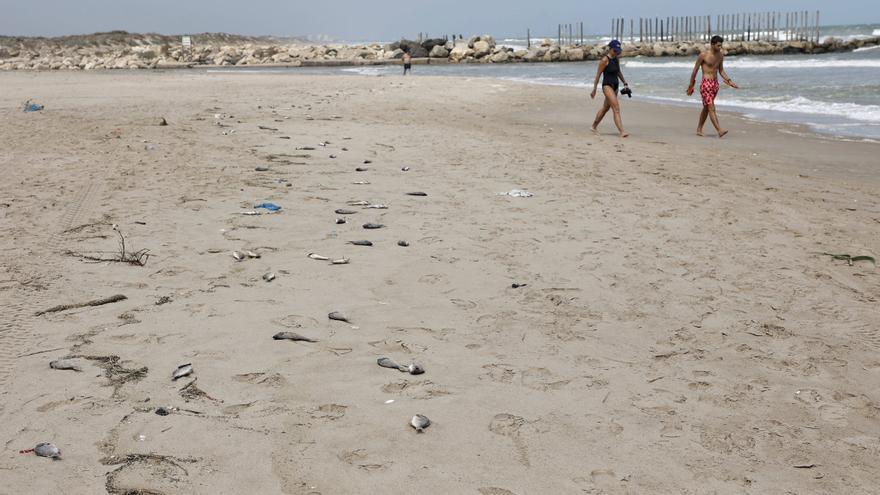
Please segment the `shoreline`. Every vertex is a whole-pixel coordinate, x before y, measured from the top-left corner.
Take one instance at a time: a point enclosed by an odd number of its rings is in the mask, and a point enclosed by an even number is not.
[[[8,491],[23,493],[218,493],[357,494],[372,490],[513,495],[590,492],[677,493],[698,486],[716,492],[872,494],[880,480],[876,466],[880,269],[863,260],[849,263],[819,253],[880,256],[877,144],[831,142],[786,134],[779,127],[721,114],[731,134],[723,140],[688,135],[697,113],[673,106],[625,101],[624,119],[631,138],[617,138],[609,116],[594,136],[587,128],[599,104],[575,89],[475,78],[234,75],[189,71],[54,72],[0,72],[0,133],[12,144],[0,152],[0,249],[13,254],[0,268],[0,436],[0,467]],[[119,248],[116,225],[131,250],[150,249],[147,266],[85,260],[76,253],[112,256]],[[115,293],[128,297],[115,303],[34,316],[45,308],[107,298]],[[380,356],[425,367],[417,376],[376,365]],[[21,452],[52,441],[63,453],[58,462]],[[43,112],[23,113],[15,106],[34,92],[42,95]],[[408,425],[414,414],[425,414],[433,423],[421,434]],[[280,331],[296,332],[315,342],[274,341]],[[279,213],[250,215],[262,201],[281,205]],[[172,371],[192,362],[193,374],[174,382]],[[350,260],[338,265],[308,257],[309,253]],[[64,358],[83,372],[49,367]],[[331,311],[345,312],[351,323],[328,319]],[[513,188],[529,190],[533,197],[502,195]],[[259,254],[237,262],[233,251]],[[388,208],[361,209],[360,200]]]

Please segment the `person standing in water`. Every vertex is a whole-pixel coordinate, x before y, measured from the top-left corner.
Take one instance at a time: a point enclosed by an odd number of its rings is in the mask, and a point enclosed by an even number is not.
[[[602,107],[597,114],[591,128],[594,133],[598,131],[597,127],[605,116],[609,109],[613,111],[613,119],[621,137],[629,137],[624,128],[622,122],[619,101],[617,95],[620,81],[624,83],[624,87],[629,87],[620,69],[619,57],[622,52],[621,43],[617,40],[613,40],[608,44],[609,52],[600,60],[594,82],[591,99],[595,99],[600,75],[602,76],[602,88],[605,99]]]
[[[402,59],[404,68],[404,70],[403,75],[407,75],[407,73],[411,71],[411,63],[412,57],[408,50],[403,53]]]
[[[714,102],[720,87],[718,80],[719,74],[728,86],[738,89],[737,85],[729,78],[723,67],[723,54],[722,50],[723,38],[716,35],[710,39],[710,49],[701,53],[698,57],[686,92],[688,96],[693,94],[698,70],[702,69],[702,79],[700,87],[700,92],[703,106],[696,131],[698,136],[703,136],[703,128],[708,116],[721,139],[728,131],[721,128],[717,116]]]

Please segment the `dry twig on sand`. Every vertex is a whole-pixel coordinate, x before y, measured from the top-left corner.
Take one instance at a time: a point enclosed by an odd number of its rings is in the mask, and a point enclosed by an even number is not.
[[[150,256],[148,249],[143,249],[131,252],[126,251],[125,237],[119,229],[118,225],[113,224],[112,228],[119,236],[120,250],[116,257],[108,258],[80,253],[71,251],[67,251],[68,255],[79,257],[86,260],[98,262],[122,262],[140,266],[145,266]]]
[[[125,295],[119,294],[104,298],[81,303],[67,304],[55,306],[35,313],[35,316],[40,316],[44,314],[57,312],[84,307],[97,306],[103,305],[120,301],[127,299]]]

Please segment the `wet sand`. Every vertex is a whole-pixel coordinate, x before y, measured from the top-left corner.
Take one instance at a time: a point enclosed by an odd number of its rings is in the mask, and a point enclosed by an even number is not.
[[[880,358],[880,271],[867,261],[852,266],[819,252],[880,256],[877,144],[833,141],[792,128],[750,122],[722,113],[727,138],[696,138],[694,109],[622,102],[629,139],[614,137],[610,115],[594,137],[588,127],[599,104],[580,91],[480,79],[211,74],[179,70],[167,73],[0,73],[0,233],[0,439],[1,493],[246,493],[335,494],[382,490],[489,495],[552,493],[873,493],[878,485]],[[83,259],[117,256],[120,248],[114,223],[126,239],[126,253],[149,249],[146,266]],[[38,310],[123,294],[123,301],[33,316]],[[424,365],[425,374],[411,375],[376,365],[381,356]],[[46,440],[62,449],[60,462],[18,452]],[[264,201],[282,206],[277,214],[242,215]],[[49,362],[66,356],[84,371],[50,369]],[[280,331],[292,331],[319,342],[272,340]],[[408,424],[416,413],[433,421],[421,435]],[[27,115],[18,106],[31,97],[47,108]],[[192,362],[194,374],[172,382],[175,367]],[[308,253],[351,260],[342,266],[308,258]],[[516,187],[534,193],[529,199],[498,195]],[[337,208],[355,209],[346,224],[336,225]],[[387,204],[389,209],[361,209],[349,200]],[[350,317],[350,323],[327,319],[335,309]],[[236,262],[236,250],[261,256]],[[372,248],[347,244],[371,239]]]

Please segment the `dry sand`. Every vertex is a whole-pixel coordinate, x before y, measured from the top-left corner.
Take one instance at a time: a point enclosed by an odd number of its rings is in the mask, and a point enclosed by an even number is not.
[[[623,102],[629,140],[615,138],[610,116],[597,137],[587,131],[597,106],[582,91],[470,79],[117,72],[0,74],[0,244],[3,254],[0,270],[0,493],[140,494],[232,493],[351,494],[384,491],[489,495],[561,493],[877,493],[880,446],[880,271],[865,261],[851,266],[817,252],[880,255],[877,144],[833,141],[722,114],[729,139],[694,137],[695,110]],[[68,252],[111,257],[119,244],[110,224],[118,224],[131,249],[150,249],[146,266],[86,262]],[[115,295],[128,296],[119,303],[34,316],[41,309]],[[422,363],[428,372],[415,377],[375,365],[379,356]],[[350,199],[386,203],[388,210],[359,210],[342,226],[333,222]],[[64,455],[60,462],[18,453],[43,441],[55,442]],[[317,343],[274,341],[271,335],[287,329],[317,339]],[[279,214],[239,215],[265,200],[283,206]],[[49,361],[71,355],[83,372],[50,370]],[[407,425],[416,412],[434,421],[423,435]],[[309,252],[352,259],[339,267],[307,258]],[[18,105],[29,97],[47,105],[42,113],[24,114]],[[182,363],[193,363],[195,374],[173,382],[170,373]],[[262,258],[235,262],[232,250],[255,250]],[[497,195],[513,188],[529,189],[531,199]],[[351,325],[326,319],[333,309],[349,314]],[[369,220],[387,225],[373,232],[360,227]],[[374,247],[346,245],[346,241],[372,239]],[[278,276],[269,284],[260,277],[271,270]]]

